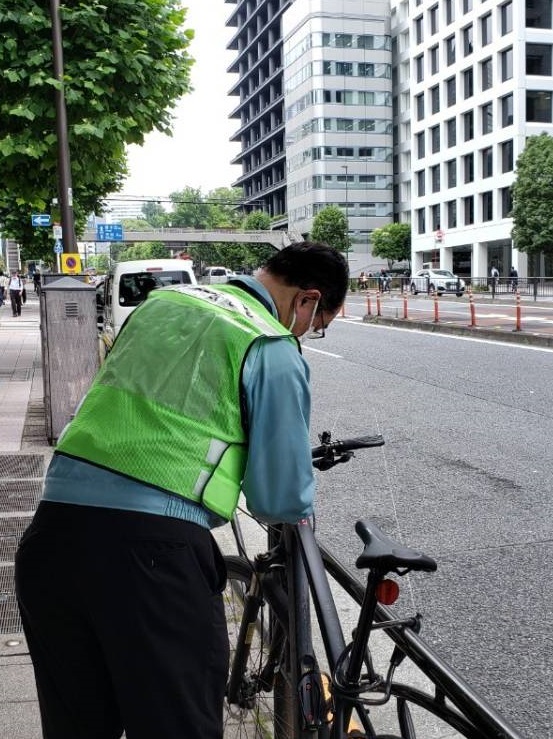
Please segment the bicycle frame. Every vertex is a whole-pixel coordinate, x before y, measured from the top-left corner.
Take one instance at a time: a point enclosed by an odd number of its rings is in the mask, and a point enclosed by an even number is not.
[[[244,619],[245,624],[255,621],[263,597],[270,604],[278,623],[271,642],[267,674],[271,676],[273,666],[278,664],[286,632],[291,636],[290,653],[297,656],[292,662],[292,684],[297,687],[294,710],[298,734],[312,737],[317,729],[322,739],[344,739],[354,710],[368,739],[376,735],[367,710],[361,699],[344,693],[333,683],[333,720],[330,726],[324,720],[326,711],[319,670],[311,639],[310,594],[314,606],[331,675],[344,660],[347,647],[327,574],[362,608],[348,660],[347,677],[354,683],[359,680],[367,652],[367,641],[373,629],[382,628],[395,645],[390,662],[398,666],[406,656],[428,677],[435,687],[434,695],[394,682],[386,699],[392,697],[396,700],[399,726],[403,736],[412,737],[408,703],[415,704],[429,711],[472,739],[523,739],[519,734],[415,633],[417,618],[397,620],[391,610],[377,603],[370,586],[365,587],[323,546],[317,542],[310,521],[305,520],[293,526],[285,524],[269,536],[269,546],[280,541],[285,553],[284,562],[280,553],[280,569],[285,568],[288,582],[288,598],[284,598],[279,585],[270,576],[257,584],[253,608]],[[271,552],[256,557],[255,572],[263,569],[262,562],[271,560]],[[240,526],[236,522],[233,527],[240,552],[244,552]],[[238,665],[232,673],[238,675],[242,668]],[[446,697],[455,708],[445,705]]]

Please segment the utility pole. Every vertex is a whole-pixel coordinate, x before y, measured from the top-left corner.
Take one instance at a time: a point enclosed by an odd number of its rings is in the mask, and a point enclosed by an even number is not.
[[[59,0],[50,0],[50,8],[52,27],[52,38],[54,77],[61,85],[55,91],[56,121],[56,131],[58,143],[58,190],[61,219],[63,247],[64,253],[73,253],[77,251],[73,211],[70,157],[68,141],[67,119],[64,89],[64,69],[62,37]]]
[[[348,165],[340,165],[345,171],[345,205],[346,227],[346,257],[349,273],[349,210],[348,187]]]

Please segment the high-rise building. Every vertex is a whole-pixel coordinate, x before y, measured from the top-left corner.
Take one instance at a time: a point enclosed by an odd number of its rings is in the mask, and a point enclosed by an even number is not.
[[[286,187],[286,164],[284,112],[282,49],[282,16],[293,0],[224,0],[235,6],[227,20],[227,26],[237,28],[228,45],[228,49],[236,51],[236,57],[228,70],[239,75],[229,94],[238,97],[239,101],[229,117],[239,120],[239,126],[232,140],[240,142],[241,152],[232,162],[242,166],[242,174],[232,186],[242,188],[245,206],[253,210],[265,210],[274,220],[275,226],[287,226]]]
[[[512,264],[522,276],[527,273],[527,256],[512,248],[511,187],[514,180],[516,160],[524,148],[527,137],[544,131],[553,135],[552,93],[553,89],[552,62],[552,0],[401,0],[393,3],[393,32],[402,50],[408,49],[411,83],[411,205],[413,269],[419,269],[424,262],[435,262],[462,275],[487,276],[493,264],[506,276]],[[530,273],[539,273],[539,264],[531,264]]]
[[[512,248],[511,190],[517,161],[528,136],[545,132],[553,136],[553,0],[390,0],[312,0],[238,0],[227,24],[238,27],[229,47],[238,51],[231,71],[238,72],[238,81],[230,93],[241,96],[233,115],[241,120],[236,139],[241,141],[242,177],[234,184],[243,186],[245,200],[307,234],[315,214],[329,203],[344,207],[357,251],[370,241],[371,230],[392,220],[412,222],[412,268],[418,269],[426,262],[437,263],[463,276],[486,276],[494,264],[504,276],[514,264],[521,276],[553,272],[545,257],[529,257]]]
[[[389,5],[382,0],[303,0],[294,3],[284,16],[284,94],[285,104],[288,219],[291,226],[306,235],[310,232],[314,218],[325,206],[336,205],[344,210],[352,243],[352,256],[364,268],[371,266],[368,243],[370,231],[391,222],[393,213],[392,132],[392,66]]]

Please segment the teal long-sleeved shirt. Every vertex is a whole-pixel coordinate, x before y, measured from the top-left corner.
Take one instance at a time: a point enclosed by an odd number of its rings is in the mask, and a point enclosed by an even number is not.
[[[246,359],[242,379],[246,402],[249,428],[248,459],[242,487],[249,510],[264,521],[293,523],[312,513],[315,485],[311,458],[309,434],[310,405],[309,366],[291,342],[259,339],[253,346]],[[43,499],[48,501],[137,511],[180,518],[211,529],[225,522],[217,515],[195,503],[85,462],[56,453],[47,471]],[[253,278],[241,277],[233,282],[257,296],[276,318],[277,312],[273,300],[263,285]]]

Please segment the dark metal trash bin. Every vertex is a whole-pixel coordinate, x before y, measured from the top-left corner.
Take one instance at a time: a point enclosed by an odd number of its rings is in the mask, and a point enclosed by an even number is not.
[[[46,434],[50,444],[55,444],[65,426],[71,419],[78,404],[87,391],[99,367],[99,360],[96,315],[96,292],[94,287],[72,277],[66,276],[43,285],[40,295],[40,320],[45,410],[46,416]]]

